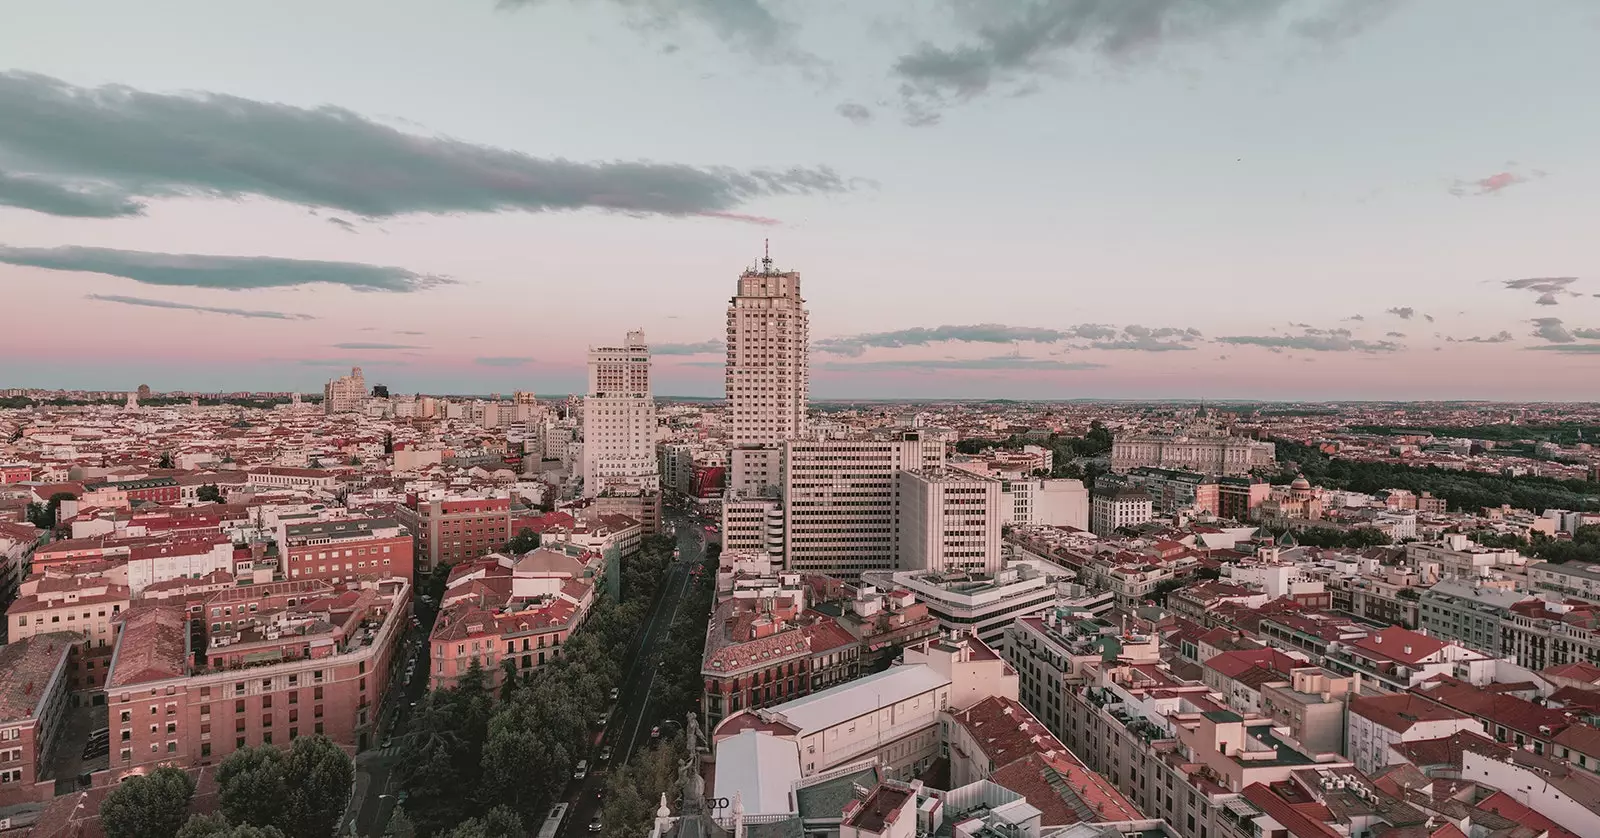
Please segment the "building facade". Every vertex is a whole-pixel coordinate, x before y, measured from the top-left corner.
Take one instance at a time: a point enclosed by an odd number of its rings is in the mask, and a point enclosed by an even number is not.
[[[900,511],[900,543],[898,567],[904,570],[963,570],[988,574],[999,572],[1002,562],[1001,539],[1004,514],[1002,481],[946,467],[900,471],[896,476]]]
[[[851,580],[859,578],[863,572],[894,570],[899,553],[901,523],[898,472],[941,466],[944,459],[944,443],[923,438],[920,432],[908,431],[888,440],[789,441],[783,447],[782,484],[786,521],[784,548],[786,568],[795,572],[823,574]]]
[[[323,405],[325,414],[332,415],[343,413],[358,413],[363,409],[367,396],[367,391],[361,367],[353,367],[350,375],[333,378],[325,384]]]
[[[485,556],[504,547],[510,537],[510,498],[449,498],[427,499],[411,494],[404,503],[396,507],[397,521],[411,533],[414,540],[413,573],[428,573],[441,564],[452,564]]]
[[[1112,469],[1119,472],[1142,466],[1184,469],[1210,475],[1242,475],[1259,466],[1270,466],[1275,460],[1275,447],[1272,443],[1231,436],[1213,429],[1197,429],[1189,433],[1177,435],[1151,434],[1118,434],[1112,442]]]
[[[285,526],[282,572],[289,579],[320,579],[332,582],[353,582],[364,576],[413,578],[414,541],[411,535],[393,518],[361,518],[293,524]]]
[[[583,410],[584,442],[582,464],[583,493],[585,497],[593,497],[614,486],[626,487],[638,492],[655,493],[660,491],[660,476],[656,453],[656,412],[650,385],[650,354],[642,331],[629,332],[624,346],[590,348],[588,359],[589,387]]]
[[[803,437],[806,431],[808,391],[808,315],[798,272],[775,270],[771,258],[764,256],[758,267],[742,272],[727,311],[725,380],[729,436],[734,445],[767,443]]]

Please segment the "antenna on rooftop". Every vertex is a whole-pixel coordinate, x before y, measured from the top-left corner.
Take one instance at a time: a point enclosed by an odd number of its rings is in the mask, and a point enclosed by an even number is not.
[[[764,254],[761,262],[764,273],[771,273],[772,265],[772,261],[770,257],[770,239],[764,238]]]

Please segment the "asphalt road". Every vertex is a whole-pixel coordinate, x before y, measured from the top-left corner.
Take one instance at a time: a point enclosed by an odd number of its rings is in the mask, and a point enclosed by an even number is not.
[[[416,670],[410,685],[404,684],[405,657],[401,656],[385,699],[382,732],[374,750],[358,755],[361,768],[370,778],[355,818],[358,834],[365,836],[382,835],[381,825],[386,825],[396,804],[394,795],[398,781],[394,773],[399,760],[399,734],[407,729],[412,704],[420,700],[426,689],[429,667],[429,645],[426,641],[434,613],[431,609],[420,607],[415,611],[422,624],[407,635],[408,647],[416,657]],[[389,748],[381,746],[386,736],[393,739]]]
[[[677,527],[681,559],[668,567],[652,607],[625,663],[618,704],[612,710],[606,727],[589,755],[590,769],[587,779],[570,783],[565,799],[570,805],[566,825],[560,834],[573,837],[587,835],[590,822],[601,809],[611,765],[621,766],[638,750],[650,746],[650,730],[662,721],[653,704],[657,654],[667,641],[668,631],[685,598],[691,580],[690,569],[703,557],[702,525],[684,517],[679,511],[667,509],[663,519]],[[602,745],[608,744],[615,750],[610,765],[598,763],[594,756]]]

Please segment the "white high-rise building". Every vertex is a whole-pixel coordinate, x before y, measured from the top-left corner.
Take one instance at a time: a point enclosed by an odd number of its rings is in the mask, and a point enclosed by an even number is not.
[[[921,432],[909,431],[889,440],[864,440],[788,441],[783,447],[784,559],[787,570],[804,573],[818,573],[854,580],[866,571],[895,570],[900,556],[903,506],[898,476],[901,471],[936,468],[945,464],[944,442],[925,438]]]
[[[898,570],[963,570],[988,574],[998,573],[1002,566],[1002,523],[1006,513],[1002,482],[996,479],[949,467],[899,471],[896,488],[899,498],[898,530],[900,542]]]
[[[806,435],[808,387],[808,314],[800,290],[800,275],[796,272],[775,270],[770,256],[765,255],[757,267],[742,272],[727,311],[727,360],[725,380],[729,435],[731,446],[727,486],[734,495],[747,497],[772,494],[780,480],[782,442]]]
[[[760,268],[743,271],[727,311],[727,360],[725,382],[732,443],[770,443],[803,437],[806,429],[808,386],[808,318],[797,272],[774,270],[770,257],[762,258]]]
[[[584,497],[594,497],[608,488],[659,492],[659,475],[655,448],[656,412],[650,386],[650,355],[642,330],[628,333],[625,346],[590,348],[588,361],[589,389],[583,404],[584,436],[581,473]]]
[[[326,383],[324,394],[324,410],[327,415],[362,411],[367,397],[367,391],[361,367],[353,367],[350,375],[334,378]]]

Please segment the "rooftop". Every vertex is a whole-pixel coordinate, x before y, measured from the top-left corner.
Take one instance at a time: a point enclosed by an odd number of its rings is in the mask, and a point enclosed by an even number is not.
[[[82,640],[82,636],[71,632],[56,632],[37,635],[0,646],[0,722],[6,723],[20,721],[35,716],[37,707],[43,699],[52,676],[58,667],[64,667],[65,658],[72,645]]]
[[[805,735],[818,732],[882,708],[949,685],[949,680],[926,665],[916,664],[899,666],[769,708],[772,714],[779,715]]]

